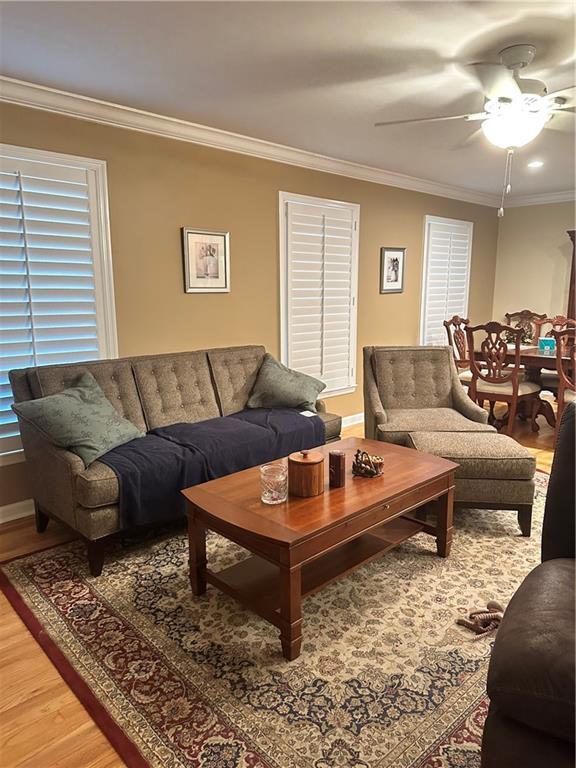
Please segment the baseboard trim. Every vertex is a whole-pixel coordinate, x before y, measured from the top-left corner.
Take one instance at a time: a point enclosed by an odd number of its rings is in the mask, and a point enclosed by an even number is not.
[[[6,505],[0,507],[0,524],[9,522],[34,515],[34,504],[33,499],[27,499],[25,500]]]
[[[364,412],[359,413],[343,417],[342,422],[342,427],[348,427],[363,423],[364,419]]]

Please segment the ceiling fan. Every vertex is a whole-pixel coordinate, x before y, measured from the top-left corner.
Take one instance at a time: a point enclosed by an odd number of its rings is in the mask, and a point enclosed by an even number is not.
[[[481,127],[487,139],[497,146],[506,149],[524,146],[535,138],[554,114],[561,112],[575,112],[575,108],[565,93],[575,86],[549,94],[545,82],[520,77],[520,71],[526,68],[533,61],[536,51],[534,45],[522,44],[504,48],[499,54],[501,63],[476,63],[468,66],[481,84],[486,98],[483,112],[382,122],[376,122],[376,127],[414,123],[435,122],[450,120],[483,121]]]
[[[375,123],[376,127],[407,124],[438,122],[451,120],[480,121],[482,133],[493,145],[508,150],[502,200],[498,215],[502,217],[504,197],[511,192],[511,164],[514,149],[524,146],[536,138],[547,124],[556,114],[576,112],[573,100],[567,94],[575,85],[549,94],[545,83],[539,80],[520,77],[520,72],[531,64],[536,52],[535,46],[527,44],[519,44],[504,48],[499,54],[500,63],[476,63],[468,66],[480,84],[486,97],[483,112],[380,122]]]

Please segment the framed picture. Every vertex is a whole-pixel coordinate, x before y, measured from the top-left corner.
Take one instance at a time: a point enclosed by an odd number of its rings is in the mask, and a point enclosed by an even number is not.
[[[382,247],[380,255],[380,293],[399,293],[403,291],[404,286],[405,248],[388,248]]]
[[[200,230],[183,227],[182,231],[185,291],[189,293],[219,293],[230,292],[230,262],[229,233]]]

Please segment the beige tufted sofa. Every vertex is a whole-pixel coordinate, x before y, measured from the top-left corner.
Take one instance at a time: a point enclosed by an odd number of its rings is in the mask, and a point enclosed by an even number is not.
[[[518,512],[518,521],[523,535],[530,535],[534,488],[535,460],[530,452],[510,437],[496,433],[495,429],[487,424],[487,413],[469,398],[459,379],[451,347],[364,347],[364,386],[365,432],[368,438],[396,443],[452,460],[459,465],[455,475],[454,505],[461,507],[514,510]]]
[[[238,412],[245,407],[265,353],[263,346],[236,347],[38,367],[11,371],[10,380],[16,403],[57,393],[74,384],[82,373],[89,370],[119,413],[143,431],[180,422],[196,422]],[[86,540],[91,571],[95,576],[101,571],[106,539],[119,532],[119,488],[116,476],[111,468],[97,460],[86,469],[81,459],[71,452],[54,447],[29,423],[19,421],[28,472],[36,508],[37,528],[44,531],[51,516],[59,519],[79,533]],[[318,411],[325,423],[327,443],[340,438],[341,417],[327,413],[323,401],[317,401]]]

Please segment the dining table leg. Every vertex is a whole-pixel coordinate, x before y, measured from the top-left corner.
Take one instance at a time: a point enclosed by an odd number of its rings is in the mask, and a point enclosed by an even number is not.
[[[536,420],[539,415],[543,415],[551,428],[555,429],[556,425],[556,417],[554,411],[550,402],[538,396],[538,402],[537,407],[533,406],[530,413],[526,407],[527,401],[522,402],[522,412],[518,414],[524,420],[531,419],[532,425],[532,431],[537,432],[540,430]],[[542,368],[538,366],[527,365],[525,369],[525,376],[526,380],[542,386],[542,378],[541,374]]]

